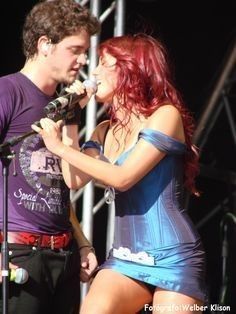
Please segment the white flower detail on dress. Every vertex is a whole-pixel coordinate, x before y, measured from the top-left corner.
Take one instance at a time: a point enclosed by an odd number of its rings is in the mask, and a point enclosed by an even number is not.
[[[128,248],[123,247],[119,247],[119,249],[117,249],[113,248],[113,256],[120,259],[134,262],[150,266],[155,265],[154,257],[150,256],[144,251],[143,251],[136,253],[132,253],[130,249]]]

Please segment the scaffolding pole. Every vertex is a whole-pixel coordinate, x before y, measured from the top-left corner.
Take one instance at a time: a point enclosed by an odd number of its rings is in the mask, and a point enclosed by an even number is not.
[[[83,188],[83,194],[75,191],[72,196],[73,202],[76,202],[77,197],[83,196],[82,215],[82,228],[85,235],[92,244],[93,238],[93,217],[95,212],[102,207],[104,203],[103,199],[98,202],[98,204],[94,204],[95,192],[96,187],[92,181]],[[113,1],[109,7],[100,15],[101,4],[101,0],[92,0],[90,3],[90,12],[99,19],[101,23],[112,13],[114,12],[114,28],[113,35],[118,36],[124,34],[124,16],[125,0],[121,0]],[[80,135],[85,135],[85,140],[89,139],[97,123],[97,119],[103,113],[103,109],[98,111],[96,102],[94,98],[92,98],[86,108],[86,112],[85,127],[81,130]],[[97,64],[97,48],[99,44],[100,38],[98,35],[91,37],[91,45],[89,51],[88,78],[90,78],[94,69]],[[110,204],[108,210],[107,240],[107,250],[111,247],[114,231],[114,204]],[[89,289],[89,284],[81,284],[81,300],[83,300]],[[84,72],[84,76],[86,79],[86,75]]]

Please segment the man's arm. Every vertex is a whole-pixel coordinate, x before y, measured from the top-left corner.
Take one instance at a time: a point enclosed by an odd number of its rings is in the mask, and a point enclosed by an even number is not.
[[[90,278],[93,273],[97,268],[98,264],[94,249],[91,244],[85,236],[82,230],[79,222],[76,216],[72,207],[71,205],[70,210],[70,220],[72,224],[73,228],[73,233],[79,247],[81,259],[81,265],[80,278],[82,282],[88,282]]]

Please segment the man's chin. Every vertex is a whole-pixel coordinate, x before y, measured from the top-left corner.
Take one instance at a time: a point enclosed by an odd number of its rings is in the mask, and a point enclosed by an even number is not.
[[[65,81],[64,79],[64,83],[68,85],[72,84],[75,80],[76,80],[77,76],[69,76],[71,77],[67,77]]]
[[[66,81],[67,84],[72,84],[78,77],[78,72],[74,71],[72,72],[74,73],[69,73],[71,74],[67,76]]]

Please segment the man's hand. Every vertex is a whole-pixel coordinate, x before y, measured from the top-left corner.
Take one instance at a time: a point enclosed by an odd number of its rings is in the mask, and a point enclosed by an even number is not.
[[[95,270],[97,269],[98,265],[97,259],[94,251],[89,247],[85,246],[80,249],[81,261],[80,279],[81,279],[82,282],[88,282],[90,279]]]

